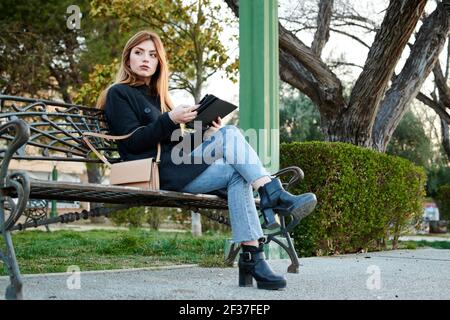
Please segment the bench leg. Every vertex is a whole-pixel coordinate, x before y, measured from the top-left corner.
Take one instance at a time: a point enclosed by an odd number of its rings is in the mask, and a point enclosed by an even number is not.
[[[293,245],[293,242],[288,232],[285,236],[285,240],[286,239],[288,244],[287,246],[278,239],[274,237],[271,239],[279,245],[286,251],[289,256],[291,260],[291,264],[292,265],[288,266],[287,272],[290,273],[299,273],[299,262],[297,254]]]
[[[291,265],[288,266],[287,273],[299,273],[299,260],[296,252],[294,246],[292,239],[290,236],[289,232],[292,226],[291,223],[286,229],[285,217],[280,216],[280,220],[281,226],[280,231],[276,232],[277,233],[269,234],[267,237],[266,243],[273,241],[276,243],[286,251],[291,261]],[[276,236],[281,236],[286,239],[287,245],[281,242]],[[297,224],[298,222],[294,223]]]
[[[3,239],[4,239],[5,247],[4,251],[0,251],[0,257],[3,261],[8,271],[10,279],[10,283],[6,290],[5,298],[9,300],[14,299],[23,300],[22,289],[22,282],[13,244],[11,235],[11,231],[6,230],[4,203],[3,196],[0,202],[0,228]]]
[[[241,248],[241,247],[240,243],[232,243],[228,254],[225,260],[225,263],[228,265],[233,266],[235,259]]]
[[[0,231],[3,237],[5,245],[4,251],[0,251],[0,257],[4,262],[9,274],[10,279],[10,283],[6,290],[5,299],[23,299],[22,288],[23,285],[16,257],[11,235],[11,230],[24,212],[27,204],[30,191],[30,184],[28,176],[23,173],[18,172],[12,174],[6,178],[6,182],[4,186],[9,189],[14,188],[17,194],[17,203],[13,201],[11,197],[3,195],[3,191],[0,195]],[[8,202],[8,209],[6,209],[5,202]],[[6,211],[10,212],[7,217]]]
[[[6,289],[5,298],[9,300],[15,299],[19,300],[23,300],[23,296],[22,289],[23,285],[18,264],[17,261],[10,232],[8,230],[2,234],[5,241],[6,247],[6,253],[0,252],[0,255],[6,266],[7,267],[10,279],[10,283]]]

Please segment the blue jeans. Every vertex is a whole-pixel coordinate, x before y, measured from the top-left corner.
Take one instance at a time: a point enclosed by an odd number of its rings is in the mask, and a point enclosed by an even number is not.
[[[205,193],[226,188],[228,193],[228,202],[233,241],[237,243],[255,240],[263,237],[263,233],[254,200],[252,183],[261,177],[270,175],[264,167],[254,149],[249,145],[240,131],[236,126],[228,125],[221,128],[215,133],[195,149],[191,152],[196,156],[202,156],[209,155],[215,152],[213,160],[209,167],[181,190],[182,192],[195,193]]]

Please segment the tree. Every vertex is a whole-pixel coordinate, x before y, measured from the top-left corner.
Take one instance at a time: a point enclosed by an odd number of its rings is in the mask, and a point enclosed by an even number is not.
[[[95,17],[99,16],[106,17],[115,17],[119,19],[123,30],[147,28],[155,30],[160,36],[166,48],[171,71],[171,89],[187,90],[193,97],[196,103],[200,101],[202,88],[207,80],[219,70],[225,70],[230,79],[236,81],[238,60],[228,63],[230,59],[226,52],[226,48],[219,37],[222,28],[222,24],[230,22],[228,18],[223,18],[216,14],[221,10],[220,5],[212,6],[211,0],[184,1],[178,0],[135,1],[131,0],[116,1],[112,0],[93,0],[91,13]]]
[[[417,33],[415,42],[411,45],[409,57],[398,75],[394,73],[401,56],[425,8],[426,0],[391,0],[386,10],[383,22],[376,30],[376,34],[365,63],[347,99],[344,94],[344,89],[340,79],[321,58],[322,51],[329,39],[334,0],[319,0],[316,30],[312,44],[310,48],[292,32],[279,25],[280,66],[280,78],[307,95],[314,103],[320,112],[322,128],[328,141],[340,141],[384,151],[393,133],[437,61],[446,41],[450,27],[449,18],[450,0],[439,1],[433,13],[426,17]],[[225,0],[238,17],[238,0]]]
[[[310,99],[296,89],[289,88],[287,85],[282,83],[280,86],[281,87],[280,110],[280,142],[307,141],[320,140],[324,140],[324,137],[320,130],[320,115],[312,103]]]
[[[100,94],[105,88],[109,86],[112,80],[117,72],[119,64],[119,59],[114,59],[111,63],[107,65],[103,64],[98,64],[94,65],[92,72],[89,74],[88,81],[85,82],[74,95],[74,99],[75,103],[84,105],[95,106],[98,98]]]
[[[450,167],[437,166],[433,166],[427,170],[427,195],[428,195],[434,198],[437,196],[438,190],[441,186],[450,184]]]
[[[386,152],[389,154],[399,156],[407,159],[413,162],[417,165],[425,167],[429,167],[431,163],[432,153],[431,142],[427,136],[423,128],[422,123],[414,114],[413,112],[409,111],[405,115],[396,129],[388,145]]]
[[[17,1],[8,0],[0,2],[0,27],[3,31],[0,37],[0,53],[2,57],[0,64],[0,88],[1,92],[13,95],[29,95],[49,98],[47,91],[52,90],[59,92],[66,102],[71,102],[70,87],[80,85],[82,81],[78,63],[78,58],[81,51],[81,44],[77,39],[83,35],[83,28],[70,30],[67,26],[67,8],[73,3],[69,0],[59,1],[55,0],[47,1],[40,0],[32,1]],[[88,0],[78,1],[81,11],[85,11],[88,4]]]

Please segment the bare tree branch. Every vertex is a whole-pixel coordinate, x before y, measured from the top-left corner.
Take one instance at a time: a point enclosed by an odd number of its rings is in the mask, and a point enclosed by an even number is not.
[[[377,23],[374,21],[366,17],[364,17],[358,14],[351,15],[339,14],[335,14],[334,13],[333,18],[336,18],[336,20],[346,20],[362,22],[366,23],[370,25],[375,29],[377,27]]]
[[[218,70],[219,69],[214,69],[208,74],[207,74],[205,78],[207,79],[208,78],[215,74]]]
[[[330,31],[344,35],[358,42],[364,46],[370,49],[370,46],[362,40],[354,35],[341,30],[330,27]],[[301,31],[306,30],[312,29],[316,29],[316,27],[314,26],[304,25],[302,28],[290,30],[294,34],[296,34]]]
[[[441,119],[449,124],[450,122],[450,113],[447,112],[439,103],[428,97],[424,94],[421,92],[419,92],[416,97],[417,99],[426,105],[430,107],[439,115]]]
[[[289,53],[305,66],[308,70],[317,80],[326,84],[332,86],[336,85],[336,81],[339,81],[335,75],[331,72],[323,61],[312,52],[312,50],[290,32],[281,25],[279,25],[280,35],[279,40],[281,49]]]
[[[439,61],[438,60],[433,70],[435,81],[439,94],[439,99],[442,104],[448,108],[450,108],[450,89],[447,85],[446,80],[442,71]]]
[[[422,121],[429,124],[429,127],[426,133],[430,141],[434,140],[439,141],[440,137],[440,135],[436,126],[436,120],[440,117],[435,113],[428,113],[423,110],[423,111],[418,114],[418,115],[420,119],[424,119],[426,121]]]
[[[280,60],[280,78],[284,81],[288,83],[292,86],[299,89],[302,92],[309,96],[312,101],[318,105],[320,102],[320,98],[316,89],[315,88],[317,82],[308,70],[306,70],[304,66],[288,53],[281,49],[279,54]],[[329,112],[334,112],[333,108],[330,108]]]
[[[171,79],[177,86],[173,88],[181,89],[185,89],[186,90],[193,95],[194,91],[195,93],[195,89],[194,87],[186,78],[182,77],[177,73],[172,73],[171,75]]]
[[[239,0],[224,0],[233,12],[238,19],[239,17]]]
[[[296,34],[304,30],[315,29],[316,29],[316,27],[308,26],[304,25],[303,27],[296,29],[292,29],[291,32],[296,35],[298,35]]]
[[[279,39],[280,49],[294,58],[303,65],[303,70],[307,70],[310,75],[309,76],[314,79],[314,95],[310,96],[311,90],[305,93],[314,101],[320,102],[316,105],[322,110],[320,111],[330,115],[335,115],[339,114],[339,110],[344,109],[346,105],[342,92],[342,85],[339,79],[317,55],[299,39],[279,23]],[[305,78],[305,75],[298,74],[297,76]],[[295,70],[290,70],[295,74]]]
[[[445,79],[447,80],[449,79],[450,61],[450,35],[447,40],[447,58],[445,72]]]
[[[356,64],[348,62],[342,61],[330,61],[328,64],[330,68],[334,69],[334,68],[342,66],[347,66],[356,67],[362,69],[363,69],[363,66]]]
[[[331,28],[330,29],[330,30],[337,33],[342,34],[352,39],[353,39],[369,49],[370,49],[370,46],[363,41],[357,37],[353,35],[343,31],[337,29]]]
[[[331,25],[334,27],[348,27],[352,26],[357,27],[363,29],[367,31],[366,33],[373,32],[377,32],[378,29],[374,27],[369,27],[359,24],[351,22],[345,21],[341,23],[335,22],[334,21]]]
[[[312,41],[311,49],[316,55],[320,57],[324,46],[328,42],[330,34],[330,25],[333,8],[334,0],[321,0],[319,4],[319,13],[317,16],[317,29],[315,33],[313,43]]]

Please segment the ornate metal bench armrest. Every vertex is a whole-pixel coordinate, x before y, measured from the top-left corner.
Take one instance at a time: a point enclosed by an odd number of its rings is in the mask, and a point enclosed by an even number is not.
[[[272,175],[272,176],[279,177],[283,175],[288,173],[292,173],[292,176],[288,183],[283,183],[283,187],[287,190],[292,186],[297,183],[304,179],[304,174],[302,170],[299,167],[295,166],[291,166],[282,169]]]
[[[14,132],[14,136],[3,140],[12,140],[10,144],[1,148],[0,151],[1,166],[0,171],[0,185],[4,186],[8,168],[11,159],[16,151],[24,145],[26,144],[30,136],[30,130],[28,124],[24,121],[20,119],[16,119],[11,121],[0,126],[0,136],[9,135],[12,130]]]

